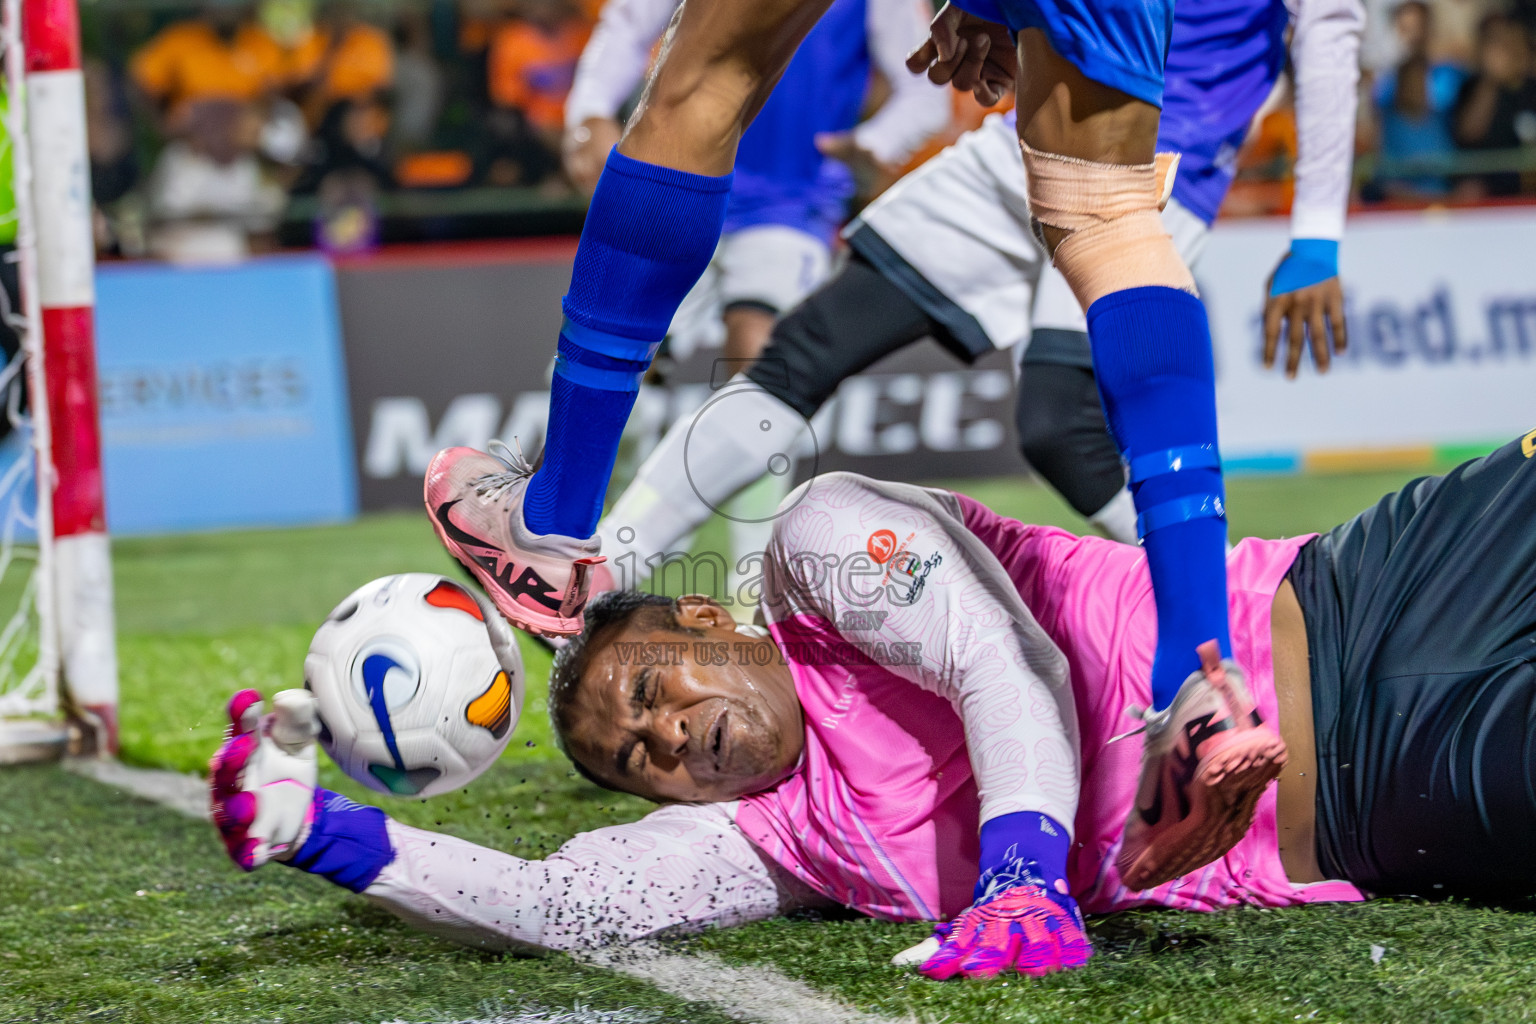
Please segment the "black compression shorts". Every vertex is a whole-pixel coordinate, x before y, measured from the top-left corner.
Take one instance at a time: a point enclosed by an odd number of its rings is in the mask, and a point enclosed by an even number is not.
[[[1536,438],[1536,432],[1441,477],[1420,479],[1304,547],[1289,573],[1307,623],[1318,761],[1317,826],[1319,864],[1328,877],[1343,878],[1370,892],[1508,899],[1536,896]]]

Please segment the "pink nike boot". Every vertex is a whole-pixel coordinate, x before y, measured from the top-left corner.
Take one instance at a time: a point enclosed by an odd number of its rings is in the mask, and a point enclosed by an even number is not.
[[[1116,865],[1126,886],[1133,890],[1152,888],[1206,865],[1230,850],[1250,829],[1258,799],[1286,762],[1286,744],[1260,720],[1240,669],[1232,661],[1223,662],[1215,640],[1199,645],[1202,667],[1183,683],[1173,703],[1162,712],[1137,711],[1144,721],[1145,741],[1137,800],[1126,824]]]
[[[593,569],[603,562],[597,537],[581,539],[531,533],[524,524],[523,503],[534,470],[525,459],[494,440],[502,454],[488,454],[463,446],[440,451],[429,464],[424,481],[424,499],[433,526],[446,548],[473,574],[500,611],[513,625],[540,636],[574,636],[581,632]]]

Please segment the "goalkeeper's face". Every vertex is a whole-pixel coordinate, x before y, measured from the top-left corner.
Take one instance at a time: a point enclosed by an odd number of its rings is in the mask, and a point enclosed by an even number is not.
[[[705,597],[688,597],[677,601],[676,622],[690,633],[633,623],[602,637],[581,678],[565,738],[569,753],[597,778],[615,788],[657,801],[706,802],[727,801],[774,786],[791,772],[804,747],[804,719],[791,673],[772,638],[749,627],[740,630],[727,610]]]

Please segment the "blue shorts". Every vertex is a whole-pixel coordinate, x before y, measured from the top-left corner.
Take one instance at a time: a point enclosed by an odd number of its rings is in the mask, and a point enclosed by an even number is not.
[[[1085,76],[1155,106],[1162,107],[1165,64],[1174,11],[1173,0],[954,0],[956,6],[976,16],[1004,24],[1015,34],[1027,27],[1042,30],[1058,54],[1072,62]]]

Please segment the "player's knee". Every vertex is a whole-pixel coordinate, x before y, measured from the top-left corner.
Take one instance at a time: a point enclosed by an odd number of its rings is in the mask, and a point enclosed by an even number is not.
[[[1106,429],[1092,370],[1082,367],[1058,364],[1027,364],[1019,385],[1016,424],[1021,453],[1030,466],[1084,516],[1095,515],[1124,484],[1124,471],[1118,452]]]
[[[1046,475],[1066,453],[1067,438],[1071,425],[1059,415],[1060,411],[1050,404],[1029,401],[1021,387],[1016,415],[1016,423],[1021,454],[1031,467]]]
[[[752,381],[808,419],[816,414],[840,382],[842,377],[824,370],[832,339],[828,325],[815,302],[807,300],[774,323],[769,342],[747,374]]]
[[[1166,155],[1147,165],[1100,164],[1041,152],[1022,144],[1028,177],[1027,186],[1033,227],[1084,309],[1105,295],[1134,287],[1163,286],[1194,292],[1194,282],[1162,224],[1159,212],[1170,194],[1177,161]]]
[[[1062,388],[1059,371],[1072,371],[1069,367],[1031,366],[1026,368],[1018,389],[1015,415],[1020,451],[1028,465],[1060,490],[1059,480],[1070,478],[1073,453],[1072,437],[1078,426],[1071,412],[1073,391]]]

